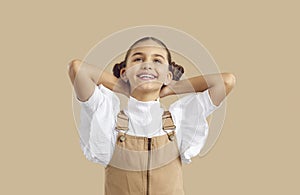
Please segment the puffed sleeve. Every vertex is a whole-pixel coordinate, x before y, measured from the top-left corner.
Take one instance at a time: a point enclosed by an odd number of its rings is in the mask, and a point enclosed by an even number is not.
[[[176,126],[178,146],[179,148],[182,162],[187,164],[191,163],[191,158],[199,154],[201,150],[205,144],[208,134],[208,124],[206,119],[210,114],[221,106],[222,102],[218,106],[214,105],[210,97],[208,90],[205,91],[189,94],[181,98],[170,105],[169,110],[172,116],[174,122]]]
[[[213,103],[210,96],[209,91],[208,89],[200,93],[197,93],[198,99],[199,97],[199,102],[201,103],[204,110],[204,114],[206,118],[208,116],[212,113],[217,109],[223,104],[223,100],[218,106]]]
[[[114,148],[115,141],[116,137],[116,133],[114,130],[117,113],[119,112],[120,106],[120,101],[114,92],[104,86],[101,83],[99,86],[95,85],[95,88],[93,93],[88,100],[84,101],[80,101],[77,97],[77,100],[81,106],[80,115],[80,124],[78,129],[80,138],[80,145],[82,150],[84,154],[87,159],[93,162],[102,164],[103,166],[107,166],[111,158]]]

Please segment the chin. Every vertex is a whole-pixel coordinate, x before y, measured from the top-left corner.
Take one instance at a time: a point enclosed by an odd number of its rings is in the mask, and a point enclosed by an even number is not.
[[[150,82],[145,83],[141,84],[135,88],[137,89],[137,90],[145,92],[160,91],[160,90],[162,86],[161,84],[154,83]]]

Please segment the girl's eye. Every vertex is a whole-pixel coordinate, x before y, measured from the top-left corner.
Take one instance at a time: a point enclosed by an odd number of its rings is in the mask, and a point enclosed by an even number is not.
[[[137,58],[133,60],[134,62],[142,60],[141,58]]]
[[[161,60],[155,59],[154,61],[157,63],[162,63]]]

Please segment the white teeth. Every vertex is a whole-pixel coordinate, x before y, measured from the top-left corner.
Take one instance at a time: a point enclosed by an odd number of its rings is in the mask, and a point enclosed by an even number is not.
[[[153,79],[155,77],[152,75],[139,75],[140,78],[149,78]]]

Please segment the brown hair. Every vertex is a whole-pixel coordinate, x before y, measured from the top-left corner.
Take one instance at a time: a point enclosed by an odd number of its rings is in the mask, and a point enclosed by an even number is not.
[[[174,80],[178,81],[184,72],[184,68],[180,65],[177,64],[173,61],[172,63],[170,51],[164,43],[158,39],[153,37],[145,37],[138,40],[134,43],[131,45],[126,54],[124,61],[121,62],[114,65],[113,69],[113,73],[118,79],[120,76],[120,71],[121,69],[126,67],[126,64],[128,56],[132,48],[137,44],[144,41],[148,40],[152,40],[156,42],[164,48],[165,48],[167,52],[167,56],[169,67],[169,72],[170,70],[173,74],[173,80]]]

